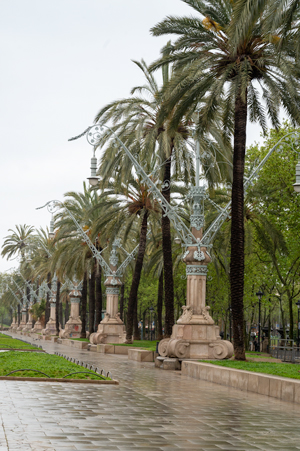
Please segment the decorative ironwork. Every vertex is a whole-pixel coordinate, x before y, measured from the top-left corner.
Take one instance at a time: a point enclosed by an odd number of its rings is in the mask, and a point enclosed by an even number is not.
[[[119,295],[119,288],[117,287],[107,287],[106,290],[106,294],[109,295]]]
[[[121,246],[120,245],[120,241],[121,240],[117,239],[113,241],[112,248],[110,256],[109,261],[112,266],[117,266],[119,258],[118,259],[117,251],[117,247]]]
[[[160,202],[162,208],[165,215],[169,217],[178,233],[181,237],[186,246],[190,245],[196,241],[194,236],[189,229],[181,219],[174,208],[168,203],[161,192],[153,181],[148,176],[138,162],[117,135],[111,128],[106,125],[100,125],[102,126],[94,125],[96,126],[89,127],[86,132],[85,132],[77,137],[80,137],[87,133],[94,140],[96,136],[100,135],[99,136],[98,142],[105,129],[109,131],[117,141],[123,149],[133,164],[135,168],[137,174],[142,177],[141,183],[147,185],[150,191],[154,194],[156,199]],[[92,142],[91,145],[97,145],[97,142]],[[73,140],[77,138],[70,138]]]
[[[23,303],[22,301],[23,306],[24,304],[28,305],[29,302],[26,296],[26,293],[24,293],[23,298]],[[14,279],[12,276],[11,280],[17,287],[20,293],[22,292],[22,290],[15,280]]]
[[[34,297],[38,302],[39,300],[39,299],[35,292],[32,288],[31,284],[25,279],[20,270],[19,273],[24,282],[29,289],[30,293],[30,295]]]
[[[205,260],[205,256],[204,252],[198,249],[198,250],[194,252],[194,259],[198,261],[201,261]]]
[[[61,201],[55,200],[51,200],[41,207],[36,208],[41,209],[45,207],[47,207],[48,211],[53,212],[57,211],[57,209],[62,207],[66,210],[76,226],[77,229],[83,239],[83,240],[88,246],[92,252],[93,255],[97,260],[106,273],[111,274],[112,272],[109,266],[105,261],[86,233],[84,232],[78,222],[73,215],[69,210]]]
[[[202,275],[206,276],[208,272],[208,269],[206,265],[187,265],[186,268],[186,275]]]
[[[22,304],[21,302],[15,293],[10,287],[8,284],[6,285],[7,289],[9,289],[11,293],[19,304],[19,305],[23,305]]]

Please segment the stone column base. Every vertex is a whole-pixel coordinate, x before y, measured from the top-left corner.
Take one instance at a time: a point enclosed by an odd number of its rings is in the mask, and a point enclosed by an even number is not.
[[[46,325],[45,329],[42,329],[42,335],[48,336],[51,335],[56,335],[56,321],[50,318]]]
[[[80,322],[76,322],[74,321],[70,322],[68,321],[65,326],[65,328],[64,330],[60,330],[59,337],[62,338],[80,338],[81,336],[82,324],[80,320]]]
[[[171,338],[164,339],[160,342],[158,347],[159,355],[163,357],[182,359],[229,359],[233,354],[233,347],[232,343],[226,340],[221,340],[218,326],[211,324],[177,324],[173,326]]]
[[[41,323],[39,319],[35,322],[33,329],[32,328],[31,333],[41,333],[43,329],[42,323]]]
[[[123,323],[119,323],[116,321],[110,321],[103,323],[103,322],[99,324],[97,332],[91,334],[89,338],[91,343],[96,345],[102,343],[106,344],[107,343],[118,343],[116,344],[124,343],[126,339],[126,332],[125,327]]]
[[[24,322],[25,323],[20,322],[20,324],[17,328],[16,331],[20,332],[26,327],[26,323]]]

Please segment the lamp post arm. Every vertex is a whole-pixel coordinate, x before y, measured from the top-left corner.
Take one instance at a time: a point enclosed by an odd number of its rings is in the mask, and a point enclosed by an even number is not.
[[[207,244],[212,242],[216,234],[230,214],[231,205],[231,201],[230,201],[211,224],[207,229],[203,235],[202,241]],[[291,136],[295,136],[295,132],[291,132],[282,137],[269,151],[266,155],[250,175],[244,182],[244,189],[246,190],[249,186],[254,178],[258,175],[259,172],[270,157],[273,153],[278,147],[287,137]],[[294,148],[291,149],[298,153]],[[220,209],[220,207],[217,208]]]
[[[127,253],[128,255],[121,265],[117,268],[116,275],[119,277],[121,277],[129,263],[133,260],[139,248],[139,244],[137,244],[137,246],[133,249],[131,253]],[[148,238],[150,234],[150,228],[147,233],[146,238]]]
[[[37,301],[37,302],[39,301],[38,297],[35,292],[32,288],[30,283],[28,283],[28,282],[24,277],[21,272],[20,270],[19,273],[24,282],[29,289],[30,293]]]
[[[7,283],[7,288],[9,289],[11,293],[19,304],[22,305],[21,301],[19,299],[15,293],[10,287]]]
[[[93,255],[97,260],[101,266],[105,271],[106,274],[112,275],[112,271],[99,252],[85,232],[82,229],[78,222],[73,215],[69,210],[61,201],[56,200],[52,200],[48,202],[43,206],[35,209],[41,209],[47,206],[47,207],[50,212],[54,212],[57,207],[62,206],[67,212],[73,221],[78,231],[86,244],[87,244],[91,251]]]
[[[134,166],[138,175],[142,176],[142,183],[146,184],[151,192],[160,203],[165,216],[167,216],[173,224],[178,233],[181,237],[184,243],[188,246],[194,243],[198,244],[196,239],[177,213],[175,209],[168,203],[154,182],[150,178],[131,153],[113,130],[106,125],[99,126],[99,124],[88,128],[80,135],[74,138],[71,138],[69,141],[79,138],[86,134],[88,142],[95,147],[100,137],[99,130],[100,132],[105,128],[110,131],[110,132],[119,143]]]
[[[27,306],[29,304],[28,300],[25,296],[24,294],[23,297],[23,302],[24,300],[23,304],[24,306],[24,301]],[[17,287],[20,292],[22,292],[22,290],[14,279],[12,278],[13,281]]]
[[[286,138],[290,136],[299,138],[299,136],[298,132],[290,132],[282,137],[270,150],[258,165],[253,171],[249,177],[244,182],[244,189],[247,189],[251,182],[258,174],[261,169],[272,154],[277,148]],[[293,151],[297,153],[300,153],[293,148],[291,143],[289,143]]]

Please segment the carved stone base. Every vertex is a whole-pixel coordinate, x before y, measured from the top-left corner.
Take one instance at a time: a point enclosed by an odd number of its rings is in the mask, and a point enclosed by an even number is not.
[[[164,357],[184,359],[225,359],[230,358],[233,354],[233,346],[231,342],[221,339],[219,335],[219,327],[212,324],[177,324],[173,326],[171,338],[160,341],[158,348],[159,354]]]
[[[40,320],[38,319],[35,323],[33,329],[32,328],[31,333],[41,333],[42,329],[43,331],[43,326]]]
[[[45,329],[42,330],[42,335],[48,336],[51,335],[56,335],[56,321],[50,318],[46,325]]]
[[[91,334],[89,338],[91,343],[95,345],[102,343],[106,344],[107,343],[124,343],[126,338],[126,332],[125,327],[122,321],[114,318],[109,318],[105,323],[105,319],[99,324],[97,332]]]
[[[31,332],[32,328],[32,321],[28,321],[26,325],[23,329],[22,331],[23,333],[27,333]]]
[[[80,319],[80,317],[74,318],[70,317],[66,324],[65,323],[65,328],[64,330],[60,330],[59,337],[62,338],[80,338],[81,334],[82,327],[82,323]]]
[[[19,326],[17,327],[16,331],[20,332],[21,331],[26,327],[26,323],[21,321]]]

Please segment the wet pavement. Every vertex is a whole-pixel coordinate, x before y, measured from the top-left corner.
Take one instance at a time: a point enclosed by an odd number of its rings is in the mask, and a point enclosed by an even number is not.
[[[129,361],[126,356],[98,354],[74,349],[66,346],[40,341],[46,351],[52,353],[57,351],[112,372],[113,377],[121,382],[119,386],[100,386],[56,383],[0,381],[0,451],[60,451],[119,450],[123,451],[140,450],[183,450],[192,451],[234,450],[241,451],[267,450],[290,451],[300,450],[300,406],[259,395],[248,393],[182,376],[179,372],[164,371],[154,368],[154,363],[141,363]]]

